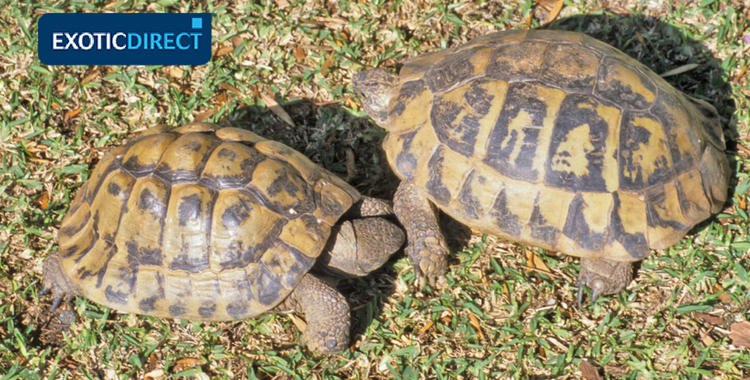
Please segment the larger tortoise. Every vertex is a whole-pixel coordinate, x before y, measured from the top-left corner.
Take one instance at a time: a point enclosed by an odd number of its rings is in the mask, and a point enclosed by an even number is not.
[[[246,130],[196,123],[174,128],[162,125],[151,129],[131,143],[112,150],[101,161],[76,196],[58,232],[60,249],[44,261],[44,288],[54,290],[54,307],[64,298],[80,295],[119,311],[192,320],[213,321],[245,319],[276,310],[295,309],[305,313],[309,323],[303,339],[314,352],[333,353],[346,349],[349,338],[349,306],[327,279],[333,276],[364,275],[382,265],[403,243],[405,236],[400,228],[380,215],[393,213],[388,202],[362,196],[356,189],[285,145],[264,139]]]
[[[402,181],[394,199],[395,213],[407,230],[407,249],[420,282],[439,280],[445,272],[447,247],[430,204],[471,227],[506,239],[582,257],[579,281],[593,289],[592,297],[621,291],[632,280],[632,262],[643,259],[651,250],[672,246],[694,225],[720,210],[726,199],[729,174],[722,129],[714,107],[678,91],[645,66],[616,49],[589,36],[572,32],[536,30],[499,32],[482,36],[462,46],[409,59],[396,75],[383,69],[366,70],[354,76],[353,85],[369,116],[390,132],[382,143],[390,164]]]

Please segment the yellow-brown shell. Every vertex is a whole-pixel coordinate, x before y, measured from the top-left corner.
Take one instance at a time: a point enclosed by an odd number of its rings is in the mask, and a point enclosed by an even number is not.
[[[356,190],[334,175],[318,167],[301,154],[280,143],[264,139],[248,131],[232,128],[219,129],[213,124],[195,123],[176,128],[160,126],[150,129],[132,143],[114,149],[102,159],[78,193],[59,230],[60,255],[62,267],[86,298],[118,310],[157,316],[211,321],[249,318],[266,312],[284,299],[313,265],[326,243],[332,225],[361,197]]]
[[[682,94],[645,66],[610,46],[579,33],[556,31],[510,31],[485,35],[455,49],[419,56],[406,62],[399,73],[396,95],[390,100],[385,126],[390,132],[383,145],[392,167],[401,178],[411,178],[443,211],[474,228],[516,241],[577,256],[626,261],[638,260],[648,255],[649,247],[657,249],[673,245],[694,225],[720,209],[726,198],[729,173],[722,130],[715,109],[707,103]]]

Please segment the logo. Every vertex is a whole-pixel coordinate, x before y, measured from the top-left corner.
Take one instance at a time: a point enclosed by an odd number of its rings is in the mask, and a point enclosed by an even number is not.
[[[117,14],[75,13],[77,14],[45,14],[40,17],[38,31],[38,51],[41,62],[48,65],[204,65],[211,59],[211,14],[205,13],[183,14],[139,14],[135,13]]]

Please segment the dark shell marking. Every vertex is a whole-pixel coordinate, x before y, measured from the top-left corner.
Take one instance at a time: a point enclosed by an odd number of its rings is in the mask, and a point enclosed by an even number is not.
[[[465,213],[473,218],[478,218],[484,214],[484,210],[481,202],[472,192],[474,187],[473,183],[476,176],[478,182],[483,182],[484,178],[478,175],[473,170],[467,178],[462,187],[458,196],[458,199],[464,208]]]
[[[534,202],[534,207],[528,224],[531,230],[530,233],[532,237],[541,241],[550,246],[552,246],[557,238],[557,234],[561,232],[555,226],[550,224],[548,220],[542,214],[539,202],[539,197],[538,194]]]
[[[575,94],[567,96],[561,105],[550,142],[545,181],[548,185],[573,191],[583,191],[604,192],[608,190],[604,175],[605,155],[613,155],[611,146],[607,144],[611,126],[609,124],[610,120],[604,118],[596,111],[599,104],[595,98],[588,96]]]
[[[537,83],[513,83],[509,87],[502,110],[490,134],[488,146],[492,147],[487,153],[483,161],[505,176],[535,182],[540,172],[533,167],[533,160],[537,156],[539,133],[544,127],[545,121],[554,115],[550,113],[550,102],[542,92],[541,86]]]
[[[442,171],[444,163],[444,149],[441,145],[434,153],[430,159],[428,166],[429,168],[429,179],[426,185],[426,190],[439,205],[447,205],[452,195],[445,185],[443,181]]]
[[[267,312],[287,296],[312,266],[327,240],[331,226],[357,199],[358,193],[342,181],[318,168],[303,156],[248,132],[232,129],[214,132],[204,124],[193,124],[146,135],[104,157],[73,202],[75,206],[63,221],[59,236],[62,265],[87,298],[122,311],[199,320],[226,320],[246,318]],[[226,141],[216,136],[227,136]]]
[[[412,131],[401,136],[402,145],[401,149],[396,158],[396,164],[397,170],[408,178],[413,178],[413,173],[417,168],[417,160],[414,154],[411,153],[411,145],[416,135],[417,131]]]
[[[715,109],[708,104],[678,92],[646,67],[610,46],[577,33],[554,31],[513,31],[487,35],[452,50],[416,57],[401,68],[403,83],[391,105],[384,148],[399,177],[413,179],[436,205],[458,220],[483,231],[525,243],[585,257],[630,261],[644,258],[651,248],[662,248],[677,242],[689,228],[719,210],[726,197],[728,170],[722,131]]]

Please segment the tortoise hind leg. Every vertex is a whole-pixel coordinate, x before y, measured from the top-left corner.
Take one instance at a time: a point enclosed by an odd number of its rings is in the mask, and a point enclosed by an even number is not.
[[[349,346],[350,318],[350,310],[346,299],[335,288],[324,281],[308,273],[279,308],[296,310],[305,314],[308,324],[307,328],[303,335],[302,340],[312,351],[327,354],[341,353]]]
[[[63,300],[67,302],[73,297],[82,294],[77,286],[73,284],[64,272],[62,267],[61,260],[58,253],[54,253],[47,257],[43,264],[43,288],[39,294],[45,294],[51,291],[53,296],[53,303],[50,312],[53,313]]]
[[[447,269],[447,258],[449,251],[446,241],[440,230],[436,213],[430,202],[416,187],[411,180],[403,180],[400,184],[394,197],[394,210],[399,220],[405,228],[407,233],[407,243],[406,252],[412,261],[419,288],[424,287],[427,282],[432,286],[437,282],[444,283],[444,275]]]
[[[581,306],[582,302],[583,284],[592,289],[592,303],[601,295],[613,294],[625,289],[632,279],[632,263],[601,259],[581,258],[581,269],[578,280],[578,305]]]

